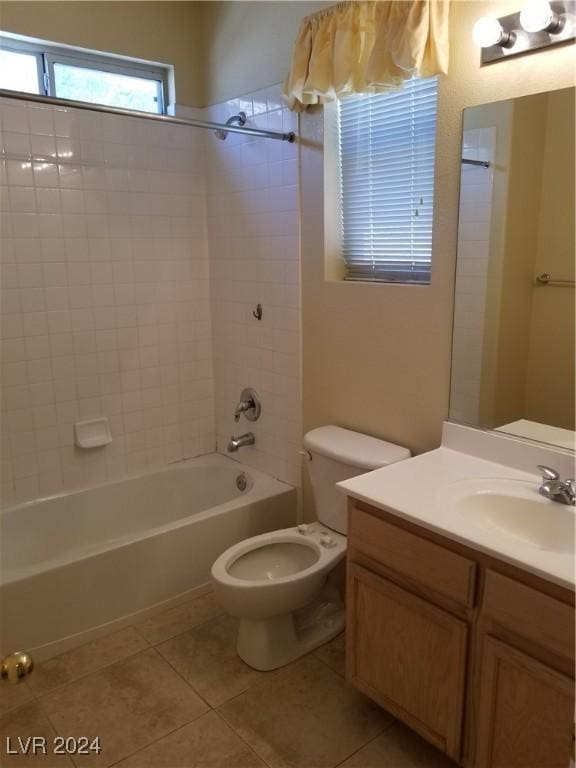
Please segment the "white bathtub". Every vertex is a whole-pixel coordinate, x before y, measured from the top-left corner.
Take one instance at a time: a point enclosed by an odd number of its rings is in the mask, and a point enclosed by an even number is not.
[[[296,492],[292,487],[227,458],[215,454],[172,465],[158,471],[80,491],[60,495],[12,507],[0,512],[0,655],[16,650],[28,650],[39,661],[182,601],[206,587],[212,563],[227,547],[247,537],[296,524]],[[240,474],[246,481],[245,491],[236,486]]]

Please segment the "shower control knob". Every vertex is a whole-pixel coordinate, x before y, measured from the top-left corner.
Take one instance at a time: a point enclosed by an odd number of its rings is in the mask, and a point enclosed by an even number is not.
[[[309,526],[308,524],[301,524],[297,526],[297,532],[303,535],[307,535],[310,533]]]
[[[331,548],[336,546],[336,541],[329,534],[325,533],[320,536],[320,545],[326,548]]]

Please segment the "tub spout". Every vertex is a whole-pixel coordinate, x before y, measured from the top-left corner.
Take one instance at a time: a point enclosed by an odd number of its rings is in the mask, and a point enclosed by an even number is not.
[[[250,446],[255,444],[255,437],[253,433],[250,432],[239,436],[231,436],[228,446],[228,452],[236,452],[240,447]]]

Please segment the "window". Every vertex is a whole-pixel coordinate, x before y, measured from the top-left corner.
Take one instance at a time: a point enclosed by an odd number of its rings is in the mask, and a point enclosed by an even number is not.
[[[347,280],[430,283],[437,97],[437,78],[412,78],[398,91],[382,94],[351,97],[340,101],[337,107],[340,198],[340,250],[345,262]]]
[[[66,48],[60,49],[52,46],[26,42],[10,37],[0,37],[0,88],[19,91],[140,111],[164,114],[168,69],[159,65],[153,65]]]
[[[35,94],[41,94],[42,71],[37,56],[3,48],[0,51],[0,88],[14,90],[23,91]]]

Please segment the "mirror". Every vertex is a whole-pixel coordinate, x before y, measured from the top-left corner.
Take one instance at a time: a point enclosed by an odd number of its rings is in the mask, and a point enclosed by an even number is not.
[[[449,419],[575,449],[575,154],[575,88],[569,88],[469,108],[464,111],[456,287],[450,405]]]

